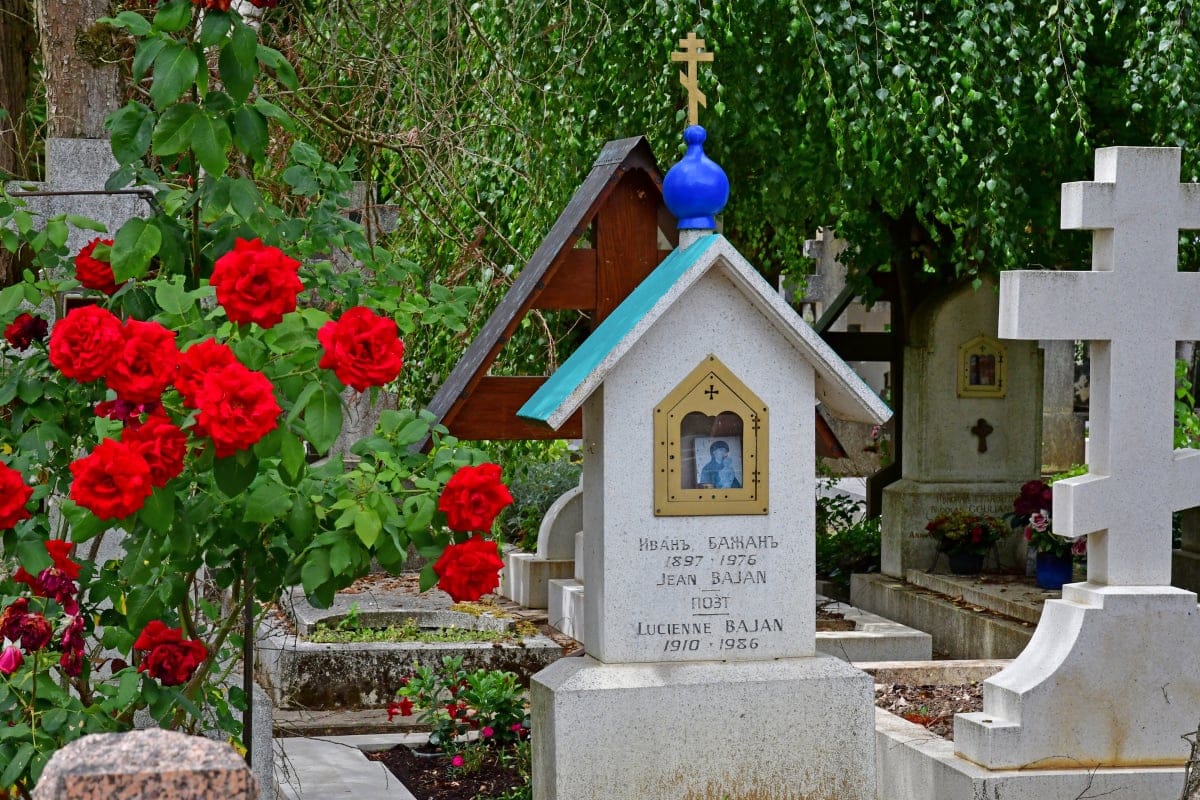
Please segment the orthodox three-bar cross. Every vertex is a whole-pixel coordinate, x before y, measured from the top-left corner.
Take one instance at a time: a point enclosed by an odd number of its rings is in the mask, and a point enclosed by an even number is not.
[[[999,335],[1005,338],[1090,340],[1091,358],[1089,473],[1054,483],[1053,532],[1068,538],[1088,534],[1088,581],[1129,586],[1169,586],[1171,577],[1171,512],[1200,505],[1200,450],[1173,450],[1176,341],[1200,340],[1200,273],[1180,273],[1177,268],[1179,231],[1200,229],[1200,184],[1179,184],[1180,153],[1179,149],[1116,147],[1096,151],[1095,181],[1063,184],[1061,228],[1094,230],[1091,272],[1012,271],[1001,274]]]
[[[688,90],[688,125],[698,125],[698,105],[707,107],[706,97],[698,85],[698,62],[713,62],[713,53],[705,51],[705,39],[697,39],[694,32],[689,32],[686,38],[678,42],[683,52],[671,52],[671,60],[677,62],[686,62],[686,70],[679,73],[680,83]]]

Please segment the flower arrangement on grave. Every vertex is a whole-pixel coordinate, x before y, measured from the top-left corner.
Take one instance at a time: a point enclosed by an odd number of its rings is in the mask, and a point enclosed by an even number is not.
[[[298,585],[320,606],[376,563],[399,571],[411,545],[431,562],[421,575],[422,590],[440,584],[458,600],[472,600],[496,587],[501,559],[490,534],[497,514],[513,499],[484,452],[460,445],[424,411],[384,411],[374,433],[351,446],[353,464],[331,451],[343,428],[342,395],[348,390],[377,394],[404,369],[402,333],[416,324],[401,308],[418,309],[423,324],[459,325],[469,310],[425,301],[426,279],[415,266],[369,244],[362,228],[345,214],[354,161],[331,164],[304,142],[286,112],[255,91],[257,80],[271,78],[295,90],[295,72],[227,3],[160,0],[151,19],[129,10],[103,21],[130,41],[136,97],[107,119],[118,168],[109,187],[135,186],[150,199],[151,213],[109,234],[91,220],[69,214],[37,219],[19,197],[0,192],[0,246],[33,259],[23,281],[0,292],[0,643],[0,785],[26,798],[52,752],[84,734],[128,729],[141,708],[163,726],[196,730],[213,723],[238,743],[247,698],[226,680],[243,638],[242,613],[248,603],[275,601],[285,586]],[[336,271],[327,257],[343,250],[375,274],[368,284],[358,270]],[[127,557],[100,563],[102,544],[116,529]],[[76,253],[66,247],[71,227],[101,234]],[[287,152],[268,149],[271,126],[282,126],[294,143]],[[276,199],[261,191],[255,178],[290,190]],[[413,445],[429,438],[428,452],[413,452]]]
[[[1079,473],[1075,471],[1056,476],[1048,483],[1041,480],[1032,480],[1023,484],[1013,505],[1013,512],[1005,516],[1012,528],[1021,531],[1029,547],[1038,553],[1046,553],[1061,558],[1086,555],[1087,536],[1081,536],[1072,540],[1052,534],[1052,513],[1053,501],[1052,484],[1055,480]]]
[[[388,718],[414,716],[431,730],[428,743],[451,758],[452,765],[468,771],[487,757],[487,752],[518,746],[529,740],[530,724],[523,691],[516,674],[508,671],[480,669],[468,670],[463,667],[463,657],[445,656],[439,669],[418,664],[411,674],[402,679],[396,700],[388,705]]]
[[[939,549],[949,554],[974,554],[983,555],[1009,531],[1008,526],[1001,520],[992,516],[980,515],[958,510],[938,514],[926,526],[926,530],[939,544]]]

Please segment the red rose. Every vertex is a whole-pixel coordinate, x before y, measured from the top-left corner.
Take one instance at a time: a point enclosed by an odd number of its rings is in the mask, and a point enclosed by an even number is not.
[[[208,374],[222,367],[240,363],[231,349],[226,345],[210,338],[189,347],[179,358],[174,383],[183,398],[185,406],[196,408],[196,398]]]
[[[42,649],[48,645],[53,635],[53,627],[40,611],[25,614],[19,618],[11,625],[6,637],[12,641],[19,642],[26,653],[31,653]]]
[[[71,463],[70,468],[74,478],[70,491],[70,498],[102,519],[121,519],[139,511],[153,490],[149,465],[135,448],[112,439],[105,439],[89,455]]]
[[[262,374],[235,363],[209,373],[195,399],[200,412],[196,420],[196,431],[212,438],[217,457],[224,457],[251,446],[277,426],[277,419],[281,410],[275,398],[271,382]]]
[[[69,558],[73,543],[63,540],[48,540],[43,543],[46,550],[53,560],[53,565],[43,570],[36,577],[27,572],[24,567],[19,567],[13,577],[14,581],[27,585],[35,596],[52,598],[65,607],[75,607],[75,596],[78,590],[74,582],[79,577],[81,566]]]
[[[92,381],[103,377],[115,355],[122,345],[122,327],[119,319],[110,312],[97,306],[85,306],[72,311],[54,325],[50,335],[49,356],[51,363],[66,376],[82,382]]]
[[[48,330],[48,324],[45,319],[28,313],[21,313],[5,328],[4,337],[15,349],[22,350],[27,348],[35,341],[44,341]]]
[[[318,332],[317,336],[325,351],[319,364],[320,368],[331,369],[343,383],[361,392],[371,386],[381,386],[395,379],[402,368],[404,348],[394,321],[377,315],[366,307],[353,307],[344,313],[338,321],[327,322]]]
[[[114,240],[95,238],[81,249],[75,258],[76,276],[82,285],[87,288],[97,290],[109,295],[113,294],[119,288],[115,281],[114,274],[110,263],[94,258],[93,253],[97,246],[101,244],[111,247]]]
[[[171,384],[179,355],[175,345],[175,333],[158,323],[127,320],[122,329],[122,343],[105,375],[106,384],[122,399],[132,403],[152,403],[158,401],[164,389]]]
[[[158,619],[148,623],[134,644],[134,649],[147,651],[138,667],[138,672],[146,672],[165,686],[181,685],[188,681],[198,666],[203,663],[208,654],[206,646],[198,640],[183,640],[181,629],[168,627]]]
[[[135,428],[126,428],[121,435],[121,441],[133,447],[146,461],[149,467],[151,482],[154,487],[163,487],[182,472],[187,449],[187,434],[173,423],[166,416],[159,414],[150,414],[142,425]]]
[[[497,544],[477,535],[460,544],[450,544],[432,567],[439,578],[438,584],[441,589],[449,594],[455,602],[472,601],[478,600],[482,595],[495,589],[499,584],[499,572],[503,565]]]
[[[15,642],[19,637],[20,627],[24,618],[29,612],[29,600],[24,597],[19,597],[0,613],[0,639],[8,639]]]
[[[0,653],[0,673],[6,676],[10,676],[20,668],[24,662],[23,656],[19,648],[12,644]]]
[[[446,485],[439,499],[438,509],[446,513],[448,526],[453,530],[461,532],[490,531],[497,513],[514,501],[508,489],[501,481],[501,469],[497,464],[485,463],[477,466],[460,468]]]
[[[161,403],[157,402],[141,403],[132,403],[121,398],[111,401],[102,401],[96,405],[95,412],[97,416],[121,421],[127,427],[138,427],[141,423],[140,417],[144,414],[150,414],[161,409]]]
[[[256,323],[265,329],[280,322],[284,314],[296,310],[296,295],[304,288],[298,277],[299,262],[289,257],[277,248],[266,246],[258,238],[249,241],[238,238],[233,249],[216,260],[210,282],[215,289],[218,303],[223,307],[229,320],[238,324]]]
[[[31,487],[27,485],[21,473],[0,462],[0,529],[12,528],[19,522],[30,517],[30,513],[26,507],[33,491]]]

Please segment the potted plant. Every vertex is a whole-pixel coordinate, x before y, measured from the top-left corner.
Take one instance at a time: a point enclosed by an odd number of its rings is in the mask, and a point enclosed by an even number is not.
[[[1014,502],[1014,512],[1007,516],[1012,527],[1022,531],[1028,545],[1036,554],[1036,584],[1039,588],[1057,590],[1072,579],[1074,556],[1086,556],[1086,535],[1071,540],[1052,533],[1052,484],[1039,480],[1025,482]]]
[[[939,514],[927,524],[926,529],[939,544],[939,551],[946,553],[952,573],[962,575],[978,574],[981,570],[984,556],[1007,532],[1005,524],[998,518],[961,511],[951,511]]]

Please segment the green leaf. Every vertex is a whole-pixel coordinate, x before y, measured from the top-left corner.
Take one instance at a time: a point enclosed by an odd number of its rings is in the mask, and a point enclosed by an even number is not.
[[[106,226],[101,222],[84,216],[73,214],[67,214],[66,217],[67,222],[79,229],[103,233],[107,232]]]
[[[172,106],[165,111],[156,124],[152,136],[153,147],[152,151],[154,155],[169,155],[182,152],[190,146],[193,128],[197,119],[201,113],[197,106],[191,103],[183,103]]]
[[[192,7],[188,0],[172,0],[172,2],[166,3],[161,6],[155,16],[153,22],[154,29],[166,32],[178,32],[188,25],[192,17]]]
[[[222,175],[228,166],[226,153],[231,143],[231,135],[228,126],[223,119],[210,113],[203,113],[196,118],[191,139],[191,145],[201,166],[211,175]]]
[[[156,119],[151,109],[139,103],[129,103],[108,117],[106,124],[111,133],[111,143],[113,154],[120,164],[125,164],[136,161],[142,157],[150,146],[155,126]]]
[[[307,166],[313,169],[319,169],[322,163],[322,158],[316,149],[304,142],[297,141],[292,147],[289,154],[294,162]]]
[[[152,493],[138,513],[140,519],[152,530],[160,533],[164,533],[169,530],[174,520],[175,508],[175,493],[164,488],[158,488]]]
[[[286,111],[262,97],[257,97],[252,106],[268,119],[272,119],[279,123],[285,130],[294,131],[296,127],[294,120]]]
[[[295,91],[299,85],[297,76],[292,66],[278,50],[259,44],[257,50],[257,59],[275,72],[277,80],[287,88]]]
[[[183,286],[183,279],[180,275],[168,281],[160,281],[155,288],[155,299],[160,308],[169,314],[183,316],[194,307],[194,299],[187,294]]]
[[[114,700],[116,707],[120,709],[126,708],[134,699],[138,692],[141,674],[134,669],[129,668],[125,670],[122,670],[118,687]]]
[[[34,753],[34,746],[32,742],[26,741],[18,747],[15,754],[0,777],[0,786],[7,787],[15,785],[18,778],[25,769]]]
[[[401,447],[421,441],[428,434],[430,429],[430,425],[429,421],[419,418],[411,421],[404,425],[396,435],[396,444]]]
[[[89,511],[68,500],[63,502],[60,508],[65,516],[71,524],[71,538],[73,542],[79,543],[85,542],[108,530],[110,526],[107,521],[101,520]]]
[[[256,161],[264,161],[268,140],[268,129],[265,117],[257,110],[248,106],[242,106],[235,111],[232,118],[233,139],[238,149]]]
[[[140,41],[135,52],[132,69],[135,82],[140,82],[144,77],[160,52],[170,39],[165,37],[157,37]]]
[[[251,451],[243,451],[225,458],[215,459],[213,466],[213,472],[218,488],[228,497],[232,498],[242,493],[253,481],[258,471],[258,461]]]
[[[63,219],[53,218],[46,222],[46,226],[45,230],[48,240],[56,247],[61,247],[66,243],[69,233],[66,223]]]
[[[315,592],[318,587],[328,582],[332,575],[330,570],[329,557],[328,551],[321,549],[312,549],[307,552],[301,570],[301,578],[303,586],[306,592],[311,593]]]
[[[293,165],[284,171],[282,175],[283,180],[295,189],[296,193],[302,196],[315,195],[320,189],[320,184],[310,168],[302,165]]]
[[[419,584],[419,591],[424,592],[434,587],[438,581],[438,577],[431,564],[426,564],[422,569],[420,573]]]
[[[162,49],[155,60],[154,75],[150,90],[151,99],[156,107],[162,109],[180,99],[188,88],[194,84],[198,69],[197,57],[189,46],[177,41],[169,41]]]
[[[33,540],[26,539],[18,542],[16,547],[18,558],[22,566],[31,574],[36,576],[43,570],[53,565],[53,561],[48,553],[43,541],[39,539]]]
[[[370,547],[374,545],[379,536],[382,526],[380,519],[374,510],[367,508],[360,508],[354,520],[354,526],[355,534],[366,547]]]
[[[268,482],[257,487],[248,494],[246,500],[246,510],[243,517],[246,522],[265,524],[271,522],[287,513],[291,508],[294,500],[287,488],[278,483]]]
[[[208,9],[205,14],[201,27],[199,41],[200,47],[209,47],[223,40],[226,36],[233,22],[229,13],[216,10]]]
[[[334,574],[344,574],[352,564],[353,557],[349,541],[343,539],[334,544],[330,551],[330,566]]]
[[[151,31],[151,25],[142,15],[132,11],[122,11],[114,18],[102,17],[99,21],[126,30],[136,37],[142,37]]]
[[[218,72],[227,92],[237,103],[243,103],[247,100],[256,80],[258,71],[258,62],[254,57],[254,49],[256,38],[252,29],[247,26],[239,26],[230,39],[223,47],[218,58]]]
[[[116,282],[120,283],[144,275],[152,258],[157,254],[162,242],[162,236],[159,230],[142,219],[134,218],[129,220],[122,226],[115,239],[111,254],[111,262]]]
[[[263,201],[254,183],[251,179],[243,177],[235,180],[230,188],[230,204],[236,213],[244,219],[250,219],[263,210]]]
[[[332,446],[341,430],[343,420],[340,395],[328,387],[322,387],[322,391],[313,394],[304,409],[304,426],[309,440],[320,455],[324,455]]]
[[[280,440],[280,449],[281,465],[292,480],[296,480],[300,475],[305,462],[305,449],[300,439],[286,430],[283,430]]]

